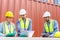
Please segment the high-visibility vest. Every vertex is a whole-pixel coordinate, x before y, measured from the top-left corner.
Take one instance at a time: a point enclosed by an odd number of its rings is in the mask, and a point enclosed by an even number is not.
[[[7,24],[5,23],[7,22],[3,22],[3,32],[4,34],[13,33],[14,31],[13,23],[10,24],[10,31]]]
[[[26,23],[24,25],[24,20],[21,18],[19,19],[20,23],[20,28],[25,29],[23,28],[28,29],[29,25],[29,18],[26,18]]]
[[[54,20],[50,20],[50,26],[48,27],[47,21],[45,24],[45,29],[47,33],[49,32],[53,32],[54,30],[53,25],[54,27]]]

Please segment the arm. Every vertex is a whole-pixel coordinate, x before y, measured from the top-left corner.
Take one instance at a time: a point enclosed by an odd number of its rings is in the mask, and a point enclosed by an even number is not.
[[[15,37],[17,35],[16,28],[15,24],[13,27],[14,27],[14,31]]]
[[[47,34],[45,28],[45,22],[44,25],[43,35],[46,35]]]
[[[55,32],[59,31],[58,22],[56,21],[54,21],[54,32],[49,36],[53,37]]]
[[[3,28],[2,30],[2,23],[0,23],[0,37],[3,37],[4,35],[2,32]]]
[[[47,33],[45,27],[45,22],[44,24],[44,28],[43,32],[42,37],[49,37],[49,33]]]
[[[58,22],[56,20],[54,23],[54,32],[55,32],[59,31]]]
[[[43,32],[42,37],[46,37],[47,33],[46,34],[45,26]]]
[[[17,20],[16,24],[18,36],[19,36],[20,32],[20,22],[18,21]]]
[[[32,29],[32,20],[30,18],[30,21],[28,29],[30,32]]]
[[[44,26],[44,29],[43,34],[46,35],[47,34]]]

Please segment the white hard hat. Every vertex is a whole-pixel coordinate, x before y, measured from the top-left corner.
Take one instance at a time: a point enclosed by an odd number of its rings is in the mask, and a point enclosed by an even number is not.
[[[26,14],[26,10],[25,9],[21,9],[19,13],[21,15],[22,15]]]
[[[48,17],[49,16],[50,18],[50,15],[51,17],[50,12],[46,11],[43,16],[44,17]]]

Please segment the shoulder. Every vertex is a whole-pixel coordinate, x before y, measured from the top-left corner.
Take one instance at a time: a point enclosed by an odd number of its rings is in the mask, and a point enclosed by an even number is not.
[[[2,26],[2,23],[0,23],[0,26]]]
[[[14,23],[11,24],[16,25]]]
[[[3,22],[0,23],[0,28],[3,27]]]
[[[55,24],[59,22],[57,20],[53,20]]]
[[[0,23],[0,30],[2,27],[2,23]]]
[[[46,21],[44,21],[43,26],[44,28],[46,24]]]
[[[26,18],[31,22],[32,22],[32,19],[30,18]]]
[[[56,23],[58,23],[58,21],[56,20],[53,21]]]
[[[3,21],[2,24],[7,22],[5,21]]]
[[[30,18],[26,18],[30,21],[32,21],[32,19]]]
[[[2,24],[0,25],[4,25],[6,22],[7,21],[4,21],[0,23]]]
[[[20,19],[19,18],[16,22],[16,24],[20,23]]]

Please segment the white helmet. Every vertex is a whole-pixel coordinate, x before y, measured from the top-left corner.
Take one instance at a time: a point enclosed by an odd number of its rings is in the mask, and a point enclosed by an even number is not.
[[[25,15],[26,14],[26,10],[25,9],[21,9],[19,13],[21,15]]]
[[[50,12],[46,11],[43,16],[44,17],[48,17],[49,16],[50,18],[50,15],[51,17]]]

